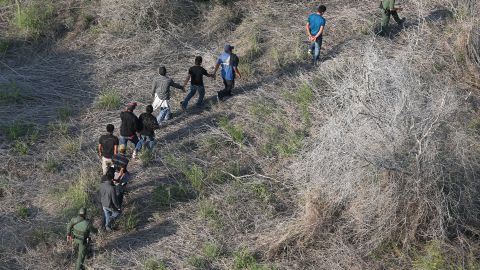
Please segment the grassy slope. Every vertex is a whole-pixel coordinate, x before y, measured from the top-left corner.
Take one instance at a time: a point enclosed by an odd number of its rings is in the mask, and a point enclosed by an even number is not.
[[[359,256],[364,268],[379,267],[375,260],[366,259],[346,248],[347,255],[336,254],[339,261],[336,265],[321,259],[322,247],[301,250],[302,257],[288,252],[267,262],[264,250],[283,236],[283,229],[299,216],[297,205],[303,205],[302,198],[296,194],[305,184],[293,181],[290,164],[302,159],[297,156],[298,150],[318,139],[313,131],[324,122],[323,110],[313,103],[313,98],[320,101],[328,91],[319,81],[317,75],[322,69],[336,71],[342,63],[355,60],[366,44],[374,44],[382,50],[400,52],[418,32],[416,26],[408,29],[393,40],[375,39],[369,31],[377,14],[374,3],[364,7],[338,5],[338,1],[329,1],[329,26],[325,41],[326,61],[319,71],[304,65],[303,18],[311,10],[303,3],[284,3],[290,8],[281,11],[260,3],[243,4],[243,15],[239,16],[225,6],[215,6],[206,20],[198,19],[204,27],[195,35],[186,34],[177,26],[131,35],[111,31],[115,24],[100,24],[74,36],[18,66],[14,55],[19,49],[13,49],[5,58],[11,69],[5,68],[1,80],[20,82],[23,102],[1,106],[2,111],[16,111],[16,119],[38,118],[44,123],[57,123],[37,136],[30,134],[29,149],[26,155],[19,155],[23,147],[16,142],[5,138],[2,150],[8,158],[2,161],[2,214],[2,239],[11,249],[0,249],[2,268],[63,269],[70,264],[69,249],[63,241],[63,224],[84,201],[95,206],[95,191],[98,186],[99,171],[94,142],[108,122],[119,126],[117,109],[106,110],[97,106],[100,92],[114,90],[122,96],[121,103],[134,99],[141,103],[140,110],[150,101],[148,90],[158,62],[165,63],[175,79],[182,80],[186,69],[196,53],[204,55],[206,67],[210,68],[223,43],[230,40],[238,45],[239,55],[246,60],[241,68],[248,76],[239,82],[239,94],[223,104],[212,103],[210,109],[177,117],[158,133],[159,145],[149,165],[145,169],[139,161],[131,166],[134,177],[127,200],[126,212],[119,232],[95,237],[95,259],[88,261],[88,265],[100,268],[159,269],[163,262],[172,269],[215,268],[225,269],[275,266],[279,269],[329,268],[346,267],[352,259]],[[215,27],[219,14],[229,14],[233,26],[227,37]],[[165,188],[172,190],[180,183],[190,194],[178,193],[177,198],[165,204]],[[410,19],[428,15],[435,8],[427,6],[424,14],[416,14],[413,8],[405,10]],[[441,27],[443,20],[420,24],[430,29],[449,32]],[[208,98],[222,84],[208,81]],[[109,5],[98,11],[101,17],[113,16]],[[34,86],[45,93],[35,97]],[[97,224],[100,212],[92,207]],[[181,95],[174,94],[174,105],[178,104]],[[400,265],[408,263],[409,259],[396,261]],[[44,260],[45,249],[52,259]]]

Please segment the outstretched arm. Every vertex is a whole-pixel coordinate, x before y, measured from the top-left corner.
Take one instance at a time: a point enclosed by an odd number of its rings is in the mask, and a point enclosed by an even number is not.
[[[189,73],[188,75],[184,82],[183,86],[185,89],[187,85],[191,77],[191,76]]]
[[[235,66],[233,67],[235,72],[238,76],[240,79],[242,77],[240,72],[237,66]]]
[[[185,91],[185,88],[181,85],[177,83],[175,83],[172,79],[170,86],[174,87],[175,88],[179,89],[183,91]]]
[[[213,72],[212,77],[216,78],[215,77],[217,72],[220,66],[220,65],[221,64],[217,63]]]

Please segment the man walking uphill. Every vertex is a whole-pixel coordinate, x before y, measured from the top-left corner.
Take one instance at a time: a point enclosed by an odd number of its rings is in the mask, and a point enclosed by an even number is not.
[[[187,85],[189,80],[191,79],[191,85],[189,94],[185,98],[181,103],[183,110],[186,110],[188,106],[188,103],[193,96],[198,92],[198,99],[196,103],[196,107],[199,108],[202,106],[205,93],[205,89],[203,80],[203,76],[214,77],[214,76],[210,74],[201,66],[203,60],[201,56],[197,56],[195,59],[195,66],[193,66],[189,69],[188,74],[183,86],[185,88]]]
[[[313,64],[317,66],[317,63],[320,58],[320,52],[323,40],[323,35],[326,22],[323,16],[324,12],[326,11],[326,7],[324,5],[320,5],[317,9],[316,13],[312,14],[308,17],[308,21],[306,25],[307,34],[311,43],[309,50],[309,52],[313,57]]]
[[[220,66],[221,66],[221,73],[223,81],[225,88],[218,92],[218,97],[219,101],[222,101],[224,97],[232,95],[232,91],[234,87],[236,75],[241,79],[241,75],[238,69],[239,59],[233,52],[234,47],[230,45],[226,45],[224,48],[224,52],[219,57],[212,76],[215,76]]]
[[[73,241],[73,242],[78,253],[75,269],[77,270],[84,269],[83,264],[86,256],[89,243],[89,237],[90,233],[97,233],[98,231],[91,223],[86,217],[86,209],[82,207],[79,211],[78,216],[74,218],[72,218],[67,227],[67,241]]]
[[[171,118],[170,99],[170,87],[173,87],[185,91],[182,85],[176,83],[170,78],[166,76],[167,72],[166,68],[164,66],[160,66],[158,70],[159,76],[154,79],[152,86],[152,95],[154,96],[153,109],[155,110],[159,107],[161,108],[160,112],[157,118],[158,124],[165,120],[169,120]]]
[[[395,8],[395,0],[383,0],[382,5],[381,3],[382,13],[382,17],[381,28],[379,34],[380,35],[385,35],[387,30],[390,19],[390,16],[393,16],[394,20],[396,21],[398,25],[402,26],[405,21],[405,18],[400,19],[400,18],[397,12],[401,10],[401,8]]]
[[[141,130],[141,123],[137,117],[133,112],[137,105],[137,103],[133,102],[128,104],[125,111],[121,112],[120,116],[121,120],[120,135],[120,144],[126,147],[128,141],[130,141],[136,146],[138,142],[138,138],[136,133]],[[135,149],[132,155],[132,159],[136,157],[136,151]]]
[[[115,136],[113,135],[114,127],[112,124],[108,124],[106,128],[107,132],[107,134],[101,136],[99,140],[98,151],[102,160],[102,167],[103,175],[105,175],[107,171],[108,167],[110,167],[113,165],[112,160],[113,155],[117,154],[119,142],[119,139]]]

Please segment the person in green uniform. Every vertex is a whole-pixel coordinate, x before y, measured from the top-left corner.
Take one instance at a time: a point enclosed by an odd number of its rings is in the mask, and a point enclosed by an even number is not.
[[[385,35],[387,30],[388,25],[390,20],[390,16],[393,16],[394,20],[401,26],[405,22],[405,18],[400,19],[399,14],[398,16],[398,11],[401,11],[401,8],[396,8],[395,5],[395,0],[383,0],[382,4],[381,2],[381,7],[383,11],[381,26],[380,30],[379,35]]]
[[[72,218],[67,227],[67,241],[73,241],[75,248],[78,252],[78,257],[76,263],[75,269],[78,270],[84,269],[83,265],[87,252],[89,237],[90,233],[97,233],[98,231],[86,217],[86,208],[80,208],[79,212],[77,217]]]

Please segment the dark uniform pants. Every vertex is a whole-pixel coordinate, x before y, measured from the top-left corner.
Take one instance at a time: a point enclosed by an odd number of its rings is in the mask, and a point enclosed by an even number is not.
[[[388,26],[390,20],[390,16],[392,16],[397,23],[400,24],[402,23],[402,21],[399,16],[397,12],[398,11],[392,11],[384,10],[384,14],[383,14],[381,26],[384,28]]]

